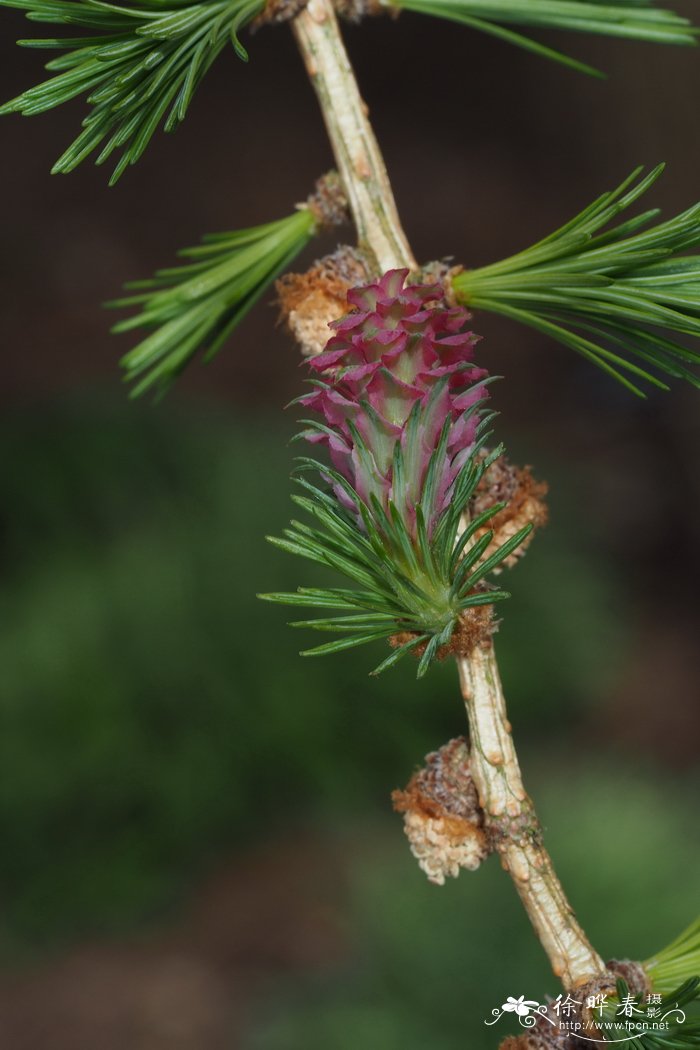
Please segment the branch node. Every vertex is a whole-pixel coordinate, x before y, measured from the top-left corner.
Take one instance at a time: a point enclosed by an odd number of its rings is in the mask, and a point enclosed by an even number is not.
[[[494,850],[500,851],[505,844],[515,844],[522,846],[529,844],[541,847],[542,839],[541,830],[531,802],[528,798],[526,804],[518,803],[517,812],[509,813],[507,807],[504,812],[495,815],[490,813],[487,817],[487,826]]]

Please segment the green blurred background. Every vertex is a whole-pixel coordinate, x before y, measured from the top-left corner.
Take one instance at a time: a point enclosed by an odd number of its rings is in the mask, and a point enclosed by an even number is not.
[[[109,338],[99,303],[204,232],[282,215],[330,162],[315,107],[285,30],[255,37],[249,69],[221,59],[178,136],[157,143],[113,192],[91,168],[54,181],[46,173],[82,111],[2,124],[2,310],[0,510],[0,898],[0,1045],[16,1050],[355,1050],[493,1048],[504,1033],[482,1023],[507,995],[557,993],[544,957],[496,860],[441,889],[428,885],[410,856],[388,798],[429,751],[465,729],[453,668],[441,665],[419,686],[408,662],[378,681],[366,677],[378,654],[363,651],[312,662],[297,657],[306,637],[285,627],[285,611],[255,601],[255,591],[294,587],[314,575],[263,541],[287,519],[294,418],[281,410],[303,380],[293,348],[263,305],[212,366],[194,369],[160,406],[128,403],[114,364],[123,344]],[[500,431],[514,458],[551,482],[551,522],[513,575],[498,644],[513,728],[556,864],[589,936],[604,955],[647,957],[673,937],[697,910],[698,553],[697,395],[681,387],[639,403],[566,353],[498,322],[476,319],[483,362],[505,378],[494,391]],[[700,78],[698,54],[601,41],[556,41],[611,70],[610,83],[596,84],[469,33],[408,17],[351,31],[350,40],[417,254],[484,263],[541,235],[639,163],[671,162],[654,202],[678,210],[697,198],[699,145],[691,130]],[[27,31],[21,19],[3,12],[1,96],[13,94],[37,75],[38,61],[11,44]]]

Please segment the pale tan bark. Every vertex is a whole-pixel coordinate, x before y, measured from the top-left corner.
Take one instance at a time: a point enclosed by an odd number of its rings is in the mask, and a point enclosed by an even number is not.
[[[293,29],[319,100],[338,168],[344,183],[361,248],[370,254],[380,273],[395,268],[417,269],[417,265],[401,225],[384,162],[339,31],[331,0],[309,0],[308,5],[293,22]]]
[[[524,789],[507,717],[493,644],[457,661],[470,729],[473,776],[485,814],[503,864],[509,872],[554,971],[568,990],[606,972],[603,963],[588,941],[567,900],[542,841],[535,811]],[[340,35],[331,0],[311,0],[292,26],[318,97],[358,233],[359,244],[379,274],[393,268],[418,268],[402,229],[386,169]]]
[[[470,768],[482,808],[504,868],[509,872],[537,935],[548,956],[554,972],[568,990],[606,972],[604,963],[592,947],[579,924],[556,875],[550,857],[543,845],[541,831],[534,807],[524,788],[507,713],[493,644],[473,650],[469,658],[458,658],[459,676],[470,727]]]

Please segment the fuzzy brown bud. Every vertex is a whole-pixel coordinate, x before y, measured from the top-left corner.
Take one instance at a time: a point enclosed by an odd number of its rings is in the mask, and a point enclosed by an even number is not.
[[[438,750],[427,755],[425,767],[413,775],[405,791],[393,791],[392,800],[395,810],[404,814],[404,828],[412,853],[431,882],[442,886],[447,876],[456,877],[461,869],[475,870],[491,851],[483,824],[483,814],[479,806],[477,792],[471,776],[468,743],[464,737],[452,740]]]
[[[306,205],[315,217],[319,230],[329,230],[348,223],[349,219],[347,198],[340,175],[335,171],[331,171],[317,180],[314,192],[308,197]]]
[[[282,23],[293,19],[307,6],[308,0],[268,0],[263,10],[251,24],[253,32],[264,25]]]
[[[606,964],[607,970],[616,978],[621,977],[627,983],[630,993],[636,997],[643,997],[651,991],[651,982],[641,963],[626,959],[622,960],[611,959]]]
[[[544,1022],[537,1024],[526,1033],[515,1036],[507,1036],[499,1046],[499,1050],[580,1050],[585,1044],[576,1040],[574,1036],[557,1027],[551,1028]]]
[[[517,1036],[509,1036],[499,1045],[499,1050],[582,1050],[592,1044],[576,1037],[570,1029],[570,1022],[579,1018],[578,1012],[565,1017],[559,1012],[555,1010],[550,999],[545,1012],[530,1015],[528,1031]],[[577,992],[574,1002],[578,1003],[580,997]]]
[[[496,504],[503,502],[508,504],[492,518],[478,534],[480,536],[493,529],[493,539],[483,556],[487,558],[521,529],[531,523],[535,527],[520,545],[503,561],[503,566],[512,568],[524,554],[538,527],[545,525],[548,519],[548,511],[545,499],[548,489],[547,483],[534,480],[529,466],[522,468],[515,466],[504,456],[500,456],[485,472],[477,488],[470,505],[470,514],[475,517]]]
[[[361,256],[355,249],[345,246],[319,260],[304,274],[288,273],[276,282],[276,288],[281,315],[305,356],[315,356],[323,352],[330,335],[329,324],[348,313],[347,294],[350,289],[366,281],[368,272]]]
[[[449,642],[438,650],[436,656],[437,660],[443,660],[449,656],[469,656],[477,646],[486,646],[490,644],[491,636],[498,630],[499,622],[493,615],[493,605],[481,605],[467,608],[461,612]],[[408,632],[400,632],[389,637],[389,644],[396,649],[416,636]],[[414,648],[413,653],[418,659],[423,655],[427,643],[422,643]]]
[[[432,261],[421,268],[421,279],[426,283],[438,283],[442,289],[445,300],[450,306],[465,305],[462,303],[458,303],[454,293],[453,278],[465,269],[460,265],[452,265],[449,257],[445,259]]]
[[[386,4],[378,0],[334,0],[334,6],[338,14],[346,21],[354,23],[359,23],[366,17],[388,14],[395,18],[400,14],[400,8],[393,4]]]

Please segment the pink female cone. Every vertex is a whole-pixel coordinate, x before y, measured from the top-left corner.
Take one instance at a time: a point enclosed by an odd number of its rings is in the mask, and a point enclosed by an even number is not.
[[[477,336],[463,329],[470,316],[465,309],[447,305],[439,285],[405,285],[409,270],[392,270],[375,283],[356,288],[347,295],[352,311],[331,326],[335,331],[322,354],[310,361],[311,370],[320,378],[313,391],[299,400],[324,418],[325,429],[304,432],[309,441],[327,444],[333,465],[367,506],[374,495],[386,512],[391,502],[399,509],[410,533],[415,532],[415,508],[420,501],[431,457],[438,450],[445,421],[451,421],[437,471],[437,488],[425,521],[428,535],[449,503],[455,481],[474,444],[478,416],[469,410],[486,396],[484,382],[488,372],[472,364]],[[395,448],[400,442],[403,464],[402,479],[395,478]],[[336,494],[346,507],[353,508],[347,495],[338,484]]]

